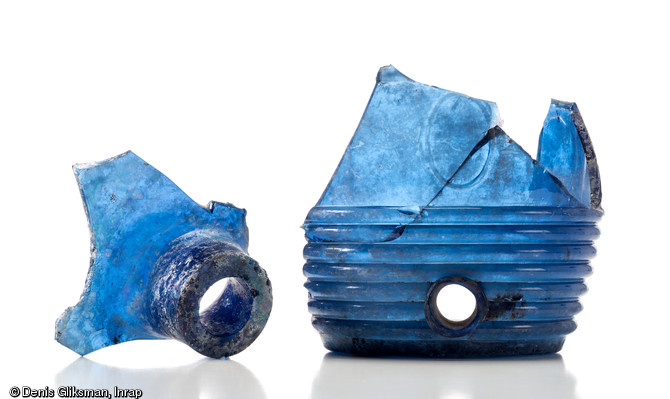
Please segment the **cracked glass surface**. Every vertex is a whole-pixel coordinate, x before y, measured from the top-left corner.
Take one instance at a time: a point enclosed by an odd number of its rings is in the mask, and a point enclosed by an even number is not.
[[[310,211],[303,225],[308,243],[304,249],[306,286],[310,294],[309,306],[327,349],[364,354],[439,356],[486,356],[549,353],[559,351],[567,334],[576,328],[572,316],[582,308],[577,299],[585,290],[584,279],[591,271],[588,260],[596,253],[592,241],[600,235],[595,223],[602,217],[600,178],[594,150],[576,104],[553,100],[540,133],[538,153],[535,160],[500,128],[500,116],[495,103],[415,82],[389,65],[379,70],[377,83],[359,125],[336,170],[316,206]],[[470,324],[453,332],[435,307],[432,295],[444,284],[461,284],[483,294]]]

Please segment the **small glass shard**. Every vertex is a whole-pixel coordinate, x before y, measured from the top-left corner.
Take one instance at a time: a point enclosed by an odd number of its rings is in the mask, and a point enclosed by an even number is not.
[[[56,341],[82,355],[112,345],[131,340],[172,338],[182,341],[204,355],[217,358],[233,355],[244,349],[258,337],[268,319],[272,303],[271,287],[265,271],[247,254],[248,230],[245,221],[246,211],[224,203],[212,202],[205,208],[195,203],[164,175],[130,151],[99,163],[75,165],[74,170],[80,189],[91,232],[91,263],[84,291],[77,305],[66,310],[56,323]],[[209,309],[200,313],[199,301],[211,284],[228,277],[233,281]]]

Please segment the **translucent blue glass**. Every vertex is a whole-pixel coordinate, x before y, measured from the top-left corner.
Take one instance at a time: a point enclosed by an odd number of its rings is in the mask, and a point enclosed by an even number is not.
[[[304,224],[308,244],[304,248],[306,284],[313,323],[329,350],[359,354],[452,357],[522,355],[551,353],[561,350],[566,335],[577,327],[572,317],[582,309],[578,297],[586,291],[583,279],[592,272],[588,261],[596,254],[592,242],[600,235],[595,223],[602,217],[600,181],[596,157],[576,104],[552,101],[542,130],[537,158],[533,159],[501,129],[496,104],[412,81],[392,67],[383,67],[378,74],[376,86],[361,121],[332,178],[316,206],[310,211]],[[443,315],[435,301],[441,289],[453,283],[467,288],[477,301],[470,318],[452,321]]]
[[[205,208],[194,202],[164,175],[130,151],[100,163],[75,165],[74,169],[88,218],[91,234],[91,263],[83,293],[78,304],[67,309],[56,323],[56,341],[82,355],[115,344],[138,339],[178,339],[204,355],[217,358],[236,354],[252,343],[261,332],[270,314],[272,303],[271,285],[264,270],[247,254],[248,232],[245,220],[246,211],[229,204],[212,202]],[[210,286],[221,279],[228,279],[220,296],[206,309],[200,309],[200,300]]]

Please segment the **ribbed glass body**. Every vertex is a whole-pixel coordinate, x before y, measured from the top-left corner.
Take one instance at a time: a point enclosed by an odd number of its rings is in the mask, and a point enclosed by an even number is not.
[[[316,207],[311,210],[304,225],[308,242],[304,250],[309,306],[315,328],[319,331],[327,348],[334,351],[378,355],[467,356],[525,355],[556,352],[561,349],[566,335],[575,330],[574,315],[582,309],[578,298],[587,290],[583,279],[592,272],[588,261],[596,254],[592,243],[599,235],[596,223],[602,215],[602,211],[579,207],[525,207],[426,208],[418,218],[399,207]],[[472,291],[481,291],[473,317],[454,327],[441,318],[434,300],[436,291],[447,283],[464,285]],[[398,234],[398,226],[407,226]]]

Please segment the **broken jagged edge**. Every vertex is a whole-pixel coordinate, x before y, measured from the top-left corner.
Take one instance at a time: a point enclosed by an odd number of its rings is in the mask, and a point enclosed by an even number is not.
[[[572,318],[581,308],[578,298],[586,289],[582,279],[592,271],[588,261],[596,252],[591,243],[600,234],[594,224],[602,217],[599,170],[591,142],[576,104],[552,100],[540,137],[536,161],[499,128],[500,118],[496,104],[412,81],[391,66],[380,69],[376,85],[360,123],[335,172],[316,206],[308,214],[304,227],[308,243],[304,249],[306,285],[313,322],[328,349],[359,354],[426,356],[480,356],[521,355],[557,352],[562,346],[566,335],[577,328]],[[478,303],[471,317],[459,323],[443,317],[436,305],[437,293],[449,284],[463,285],[472,293]]]
[[[182,341],[203,355],[218,358],[233,355],[243,350],[256,339],[267,322],[272,307],[272,289],[265,271],[247,254],[248,232],[245,220],[246,211],[224,203],[212,202],[205,208],[194,202],[163,174],[130,151],[99,163],[77,165],[73,167],[81,193],[91,232],[91,262],[84,291],[77,305],[66,310],[56,322],[56,340],[81,355],[115,344],[132,340],[173,338]],[[209,308],[200,311],[200,299],[212,284],[227,277],[227,283],[221,295]]]

